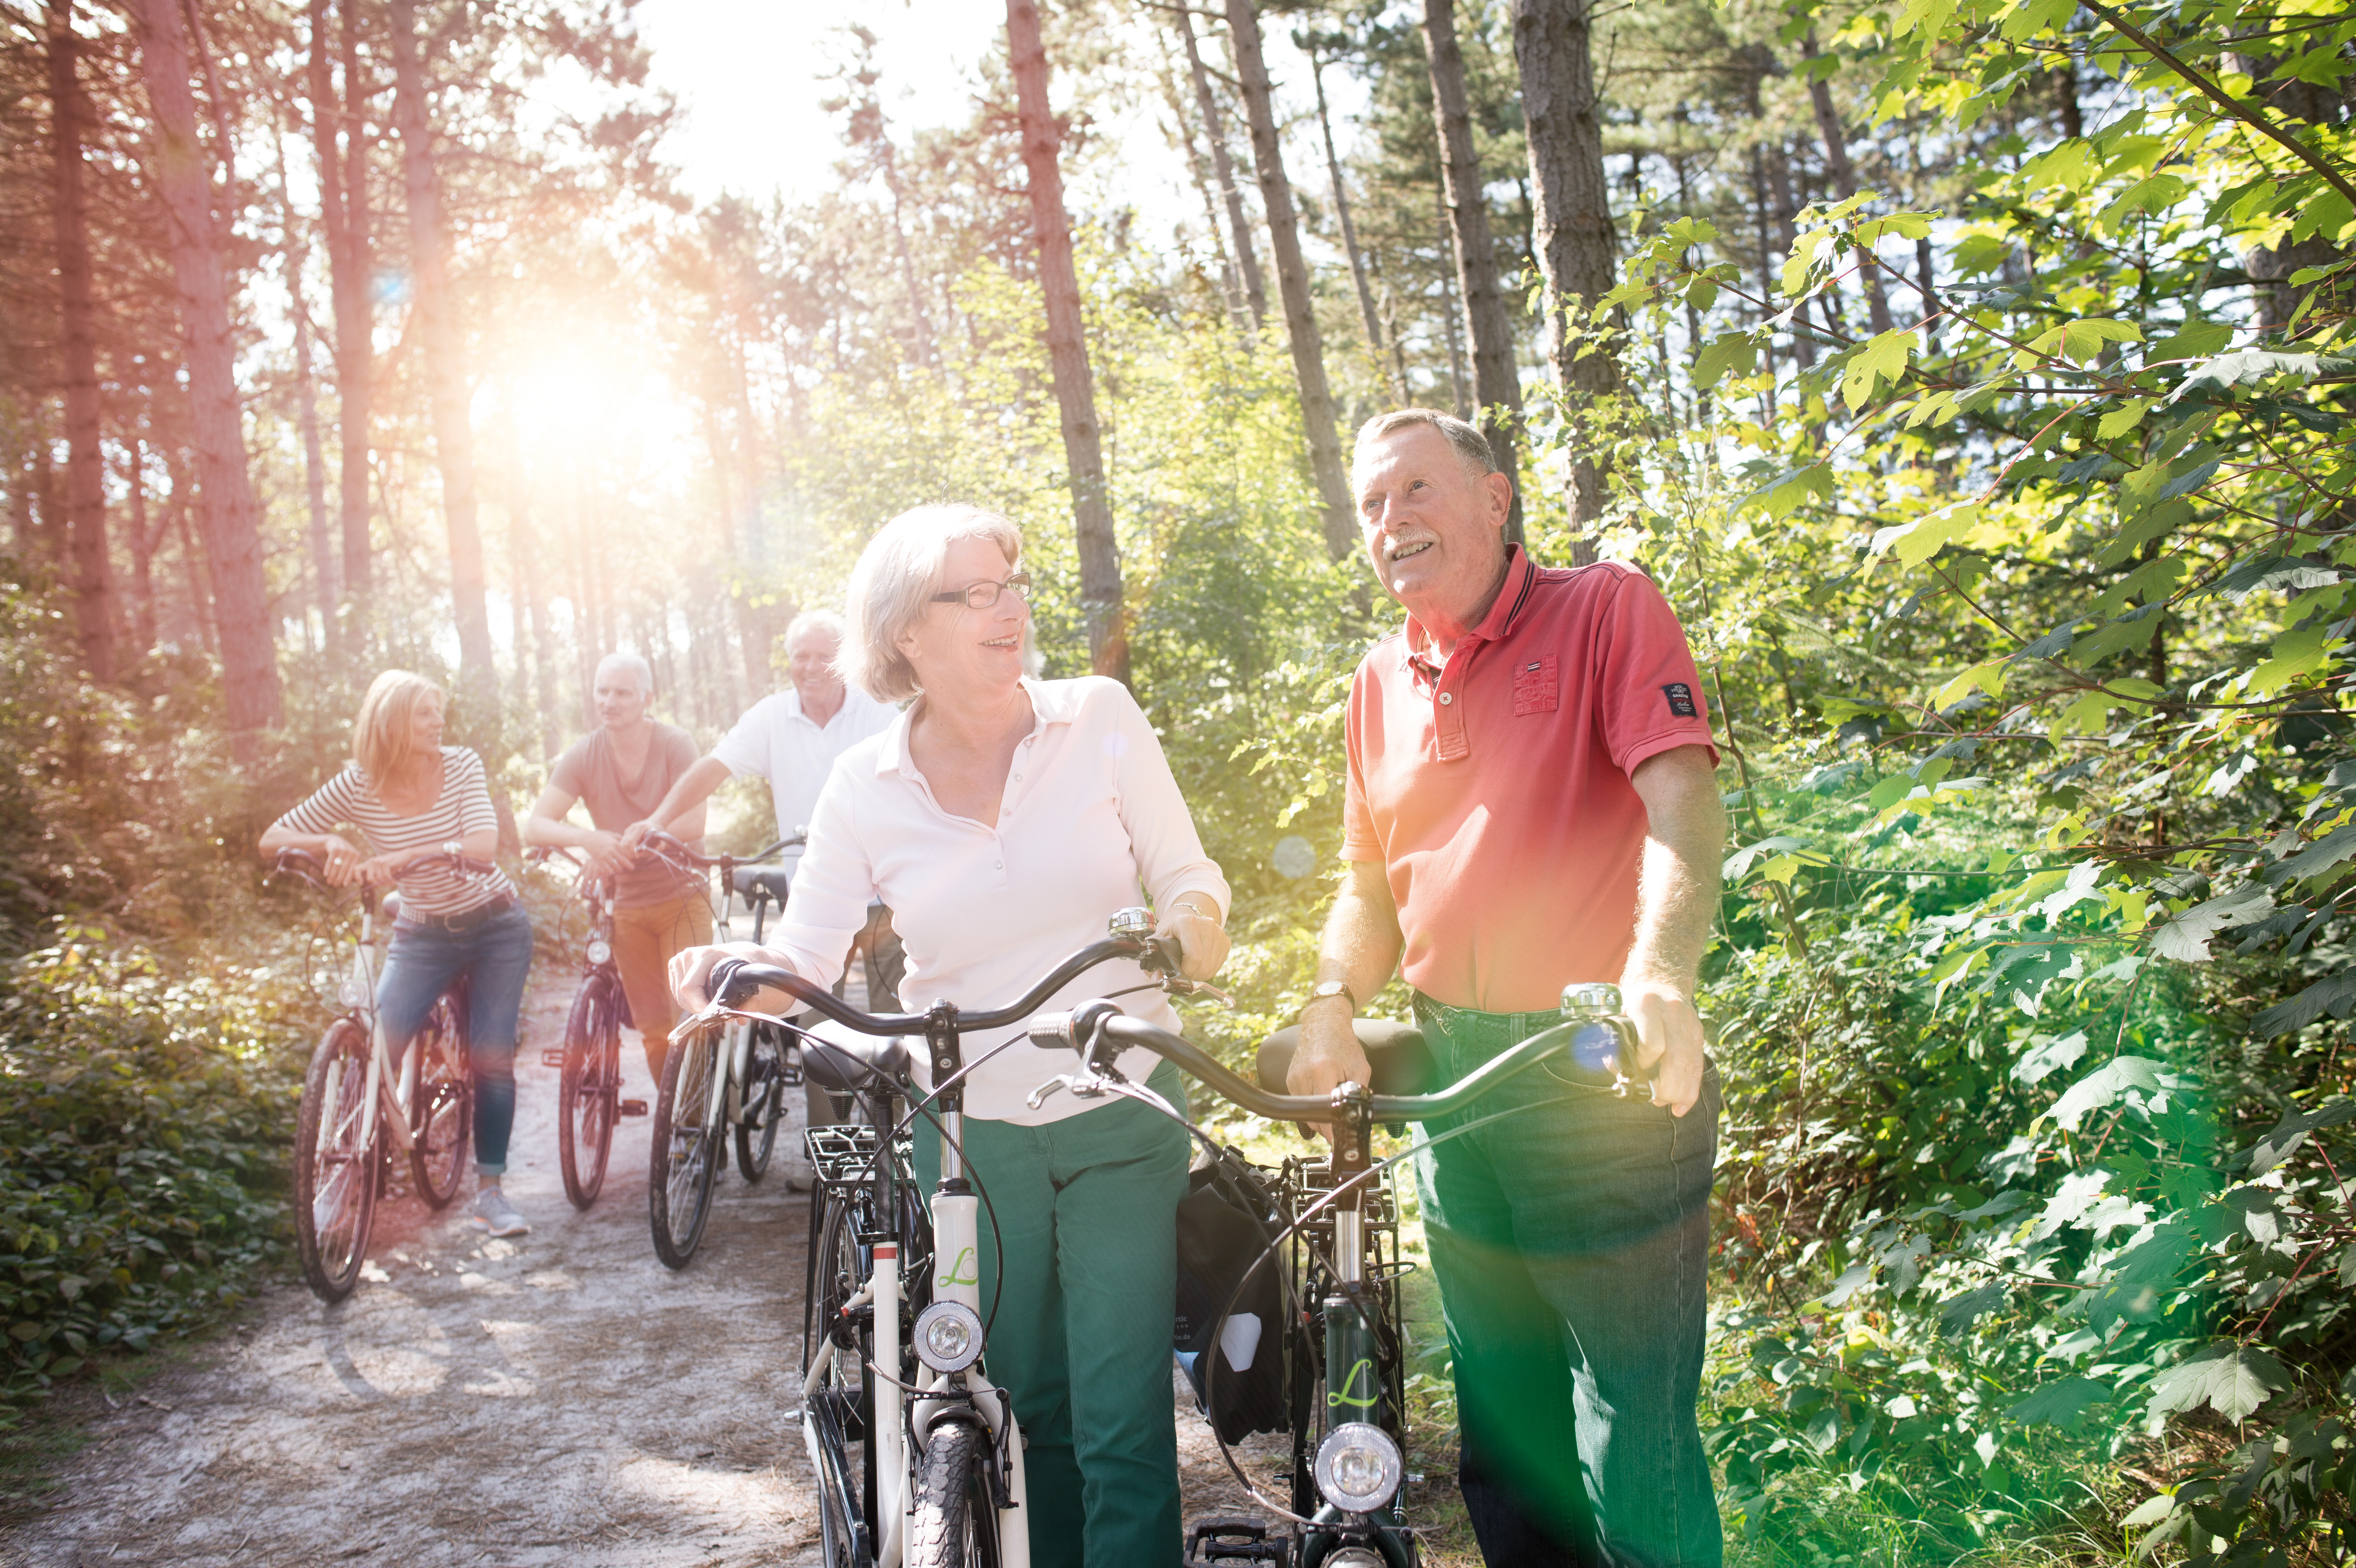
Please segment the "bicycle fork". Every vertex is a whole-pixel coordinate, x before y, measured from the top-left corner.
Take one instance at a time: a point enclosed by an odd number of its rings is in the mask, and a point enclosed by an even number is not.
[[[1370,1122],[1362,1110],[1346,1135],[1337,1136],[1332,1164],[1336,1195],[1333,1203],[1333,1288],[1323,1300],[1325,1383],[1312,1479],[1325,1503],[1302,1536],[1302,1563],[1334,1568],[1413,1568],[1417,1557],[1412,1538],[1399,1529],[1395,1500],[1404,1477],[1404,1454],[1391,1434],[1398,1413],[1389,1410],[1379,1343],[1365,1296],[1365,1181],[1355,1181],[1371,1168]]]
[[[933,1283],[933,1303],[917,1325],[920,1336],[932,1327],[946,1304],[958,1310],[972,1339],[973,1354],[962,1370],[942,1372],[926,1366],[918,1381],[921,1392],[911,1403],[907,1435],[922,1445],[937,1420],[972,1418],[965,1412],[978,1413],[994,1452],[989,1488],[996,1507],[1000,1568],[1029,1568],[1027,1490],[1022,1435],[1008,1396],[981,1372],[982,1308],[979,1285],[979,1199],[965,1178],[961,1148],[962,1112],[945,1108],[942,1115],[941,1180],[931,1200],[937,1274]],[[924,1349],[937,1357],[941,1347],[936,1342]],[[897,1474],[906,1475],[905,1449]],[[940,1397],[924,1397],[937,1389]]]

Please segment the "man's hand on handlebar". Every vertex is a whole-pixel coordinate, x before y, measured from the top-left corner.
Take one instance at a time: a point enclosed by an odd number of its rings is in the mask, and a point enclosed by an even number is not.
[[[665,831],[663,825],[652,819],[648,819],[630,824],[617,837],[617,848],[634,858],[648,834]]]
[[[1290,1093],[1326,1096],[1343,1083],[1371,1083],[1372,1069],[1353,1029],[1353,1016],[1345,997],[1334,997],[1313,999],[1299,1017],[1300,1041],[1287,1072],[1287,1089]],[[1333,1129],[1329,1124],[1301,1128],[1306,1134],[1332,1138]]]
[[[1640,1061],[1652,1072],[1652,1100],[1680,1117],[1689,1112],[1699,1098],[1704,1070],[1705,1036],[1700,1017],[1692,1000],[1682,988],[1665,982],[1630,977],[1621,981],[1623,1014],[1637,1029]]]
[[[626,869],[639,857],[637,845],[626,843],[625,836],[601,830],[586,830],[585,840],[577,846],[586,854],[586,871],[592,877],[611,879]]]

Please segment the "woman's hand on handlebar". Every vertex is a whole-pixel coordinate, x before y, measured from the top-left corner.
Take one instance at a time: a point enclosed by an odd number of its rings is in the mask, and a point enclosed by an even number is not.
[[[366,859],[357,848],[338,834],[323,835],[316,853],[321,862],[323,878],[331,886],[348,886],[358,879]]]
[[[1177,942],[1180,955],[1179,972],[1184,979],[1206,982],[1217,974],[1229,952],[1230,943],[1227,934],[1215,921],[1206,917],[1183,899],[1160,916],[1153,936],[1156,941],[1171,937]]]
[[[782,955],[750,942],[684,949],[672,956],[669,967],[669,980],[674,997],[684,1010],[691,1014],[701,1011],[712,1000],[707,987],[712,969],[722,961],[732,958],[790,968],[794,966]]]

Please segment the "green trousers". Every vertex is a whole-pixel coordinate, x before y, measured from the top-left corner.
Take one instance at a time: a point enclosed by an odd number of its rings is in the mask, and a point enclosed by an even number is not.
[[[984,1353],[989,1376],[1008,1391],[1025,1436],[1030,1547],[1034,1568],[1179,1568],[1183,1552],[1173,1412],[1172,1338],[1175,1295],[1175,1209],[1186,1191],[1189,1147],[1186,1132],[1152,1108],[1115,1099],[1075,1116],[1036,1127],[969,1117],[962,1136],[969,1178],[989,1200],[980,1221],[980,1298],[987,1315],[1002,1276],[989,1215],[993,1209],[1004,1250],[1002,1286]],[[915,1154],[918,1175],[927,1195],[939,1178],[939,1133],[920,1119]],[[1148,1083],[1183,1113],[1186,1105],[1179,1073],[1163,1064]]]

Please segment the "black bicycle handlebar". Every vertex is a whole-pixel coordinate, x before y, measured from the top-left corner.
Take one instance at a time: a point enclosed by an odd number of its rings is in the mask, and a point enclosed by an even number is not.
[[[857,1010],[790,969],[732,958],[717,963],[707,980],[707,993],[724,1007],[732,1007],[761,988],[783,990],[828,1017],[857,1031],[878,1037],[925,1034],[929,1019],[924,1014],[876,1015]],[[1066,958],[1020,999],[1006,1007],[988,1011],[960,1011],[957,1018],[959,1029],[992,1029],[1027,1021],[1046,999],[1089,968],[1118,958],[1138,958],[1148,952],[1149,943],[1125,938],[1113,938],[1095,943]]]
[[[264,878],[273,877],[283,872],[298,876],[318,887],[331,887],[325,880],[326,865],[317,856],[298,847],[287,846],[276,851],[272,869]],[[490,874],[498,869],[493,863],[457,853],[437,851],[415,857],[403,866],[404,870],[438,862],[453,869],[471,874]]]
[[[670,834],[658,831],[648,832],[641,841],[641,847],[652,849],[662,859],[700,869],[726,869],[757,864],[770,859],[787,849],[807,845],[807,829],[773,843],[749,856],[719,855],[710,856],[699,854]]]

